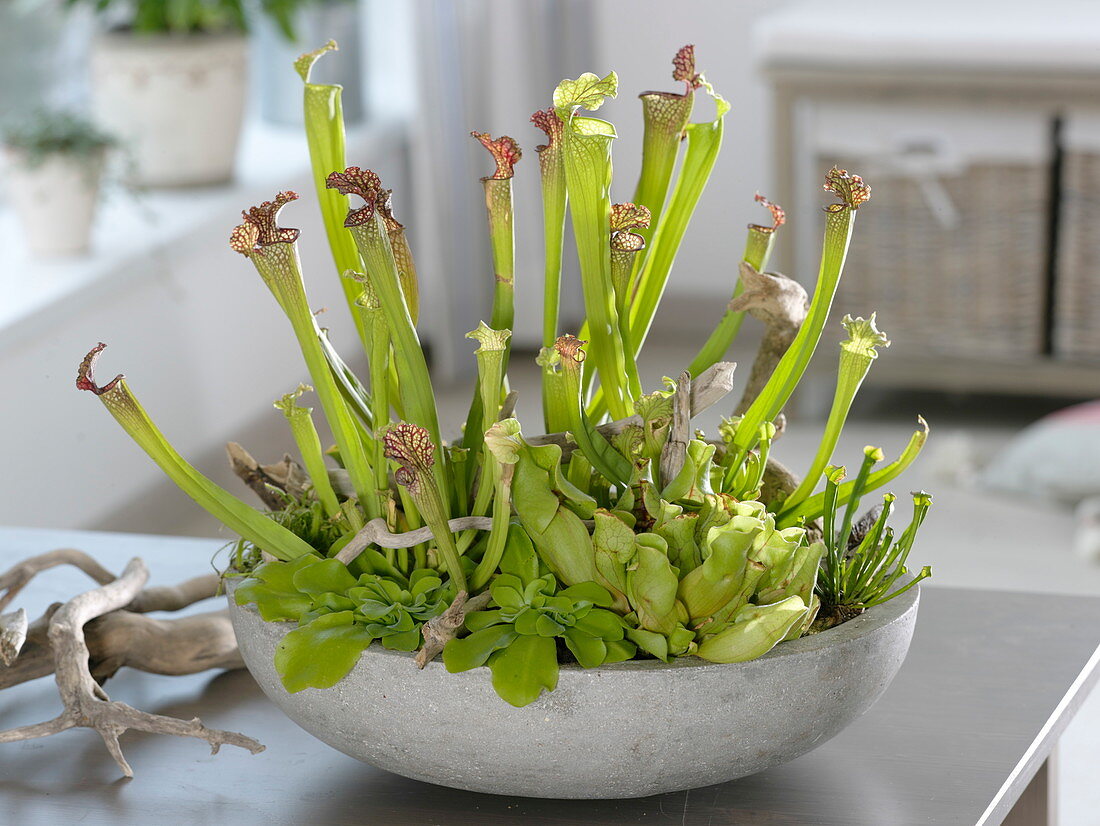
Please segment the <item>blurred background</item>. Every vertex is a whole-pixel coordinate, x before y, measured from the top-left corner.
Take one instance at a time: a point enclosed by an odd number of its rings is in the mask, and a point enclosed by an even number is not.
[[[732,105],[721,156],[688,233],[644,357],[648,382],[678,373],[716,323],[733,290],[745,223],[764,221],[752,195],[760,190],[788,209],[773,267],[813,285],[822,228],[822,174],[834,163],[865,176],[875,194],[860,216],[832,324],[776,453],[795,470],[809,461],[832,395],[840,314],[874,312],[893,345],[881,354],[858,401],[834,461],[851,464],[868,442],[897,453],[920,412],[933,426],[928,449],[902,486],[932,490],[937,499],[913,559],[933,564],[933,584],[1100,594],[1100,268],[1100,7],[1086,0],[980,3],[863,0],[740,2],[617,0],[196,0],[177,4],[132,0],[1,0],[0,5],[0,103],[4,185],[0,200],[0,372],[5,382],[0,449],[5,471],[0,524],[214,536],[219,527],[173,488],[95,403],[72,388],[77,361],[98,340],[108,341],[102,372],[122,371],[176,447],[216,480],[236,490],[222,447],[231,438],[266,460],[279,458],[290,442],[271,403],[306,376],[292,339],[265,288],[225,242],[242,209],[290,188],[303,198],[284,212],[284,224],[303,228],[301,247],[313,303],[352,364],[355,341],[315,207],[293,58],[335,37],[341,50],[319,62],[315,80],[343,83],[349,162],[379,171],[410,234],[422,282],[422,328],[449,432],[456,435],[475,366],[464,334],[487,312],[492,281],[480,179],[490,162],[470,130],[512,134],[527,154],[517,169],[517,320],[513,371],[522,416],[535,417],[541,297],[541,216],[532,110],[547,106],[555,83],[584,71],[619,72],[621,95],[600,113],[617,124],[615,200],[630,200],[640,159],[641,119],[636,92],[674,88],[669,60],[681,45],[695,43],[698,67]],[[1096,766],[1100,703],[1094,700],[1063,740],[1064,823],[1085,823],[1100,801],[1088,772]],[[564,315],[578,325],[583,315],[573,260],[568,257]],[[749,320],[731,358],[750,365],[760,328]]]

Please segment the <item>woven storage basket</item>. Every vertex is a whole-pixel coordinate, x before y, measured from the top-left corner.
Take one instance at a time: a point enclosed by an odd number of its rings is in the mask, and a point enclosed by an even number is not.
[[[1068,360],[1100,362],[1100,112],[1092,113],[1070,113],[1066,122],[1062,182],[1062,195],[1055,289],[1053,341],[1056,356]]]
[[[983,124],[989,113],[970,113],[943,107],[896,107],[861,104],[854,112],[838,106],[819,125],[815,168],[824,170],[835,164],[863,175],[872,187],[872,199],[859,215],[835,306],[837,313],[867,316],[872,310],[897,351],[911,357],[932,353],[999,360],[1036,356],[1042,351],[1045,325],[1047,268],[1046,242],[1050,176],[1048,120],[1038,113],[1002,114],[1003,119],[1023,118],[1007,148],[1003,130],[1013,127],[997,120]],[[856,123],[866,128],[855,136]]]

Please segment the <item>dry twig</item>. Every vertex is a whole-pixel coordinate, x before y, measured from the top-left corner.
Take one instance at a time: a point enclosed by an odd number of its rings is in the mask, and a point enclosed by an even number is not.
[[[421,631],[425,642],[415,657],[416,664],[421,670],[442,651],[447,642],[454,638],[464,622],[466,615],[484,608],[491,599],[491,593],[487,591],[469,599],[466,591],[460,591],[446,611],[424,624]]]
[[[18,655],[26,639],[28,628],[28,622],[26,613],[24,609],[20,609],[12,613],[0,615],[0,663],[6,666],[11,664]]]
[[[431,528],[426,526],[415,530],[397,534],[390,532],[384,519],[379,517],[368,522],[334,557],[347,565],[370,545],[375,544],[381,547],[394,549],[407,548],[434,539],[434,534]],[[491,530],[493,520],[489,517],[467,516],[449,520],[448,527],[453,534],[469,530]]]
[[[746,387],[734,415],[742,415],[763,389],[779,361],[786,352],[805,319],[808,309],[807,291],[796,281],[779,273],[760,273],[743,261],[740,265],[741,282],[745,290],[730,302],[729,309],[738,312],[747,312],[767,326],[759,347]]]
[[[667,438],[661,452],[660,461],[660,478],[662,485],[668,485],[681,471],[685,463],[688,443],[691,438],[691,396],[692,380],[689,372],[685,370],[679,376],[675,393],[673,397],[673,412]]]

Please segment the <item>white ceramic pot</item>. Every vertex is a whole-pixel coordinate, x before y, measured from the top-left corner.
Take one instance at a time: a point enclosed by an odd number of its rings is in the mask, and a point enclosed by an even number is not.
[[[150,186],[180,186],[222,183],[232,178],[245,101],[247,49],[245,37],[236,35],[140,36],[124,33],[101,35],[92,51],[93,109],[97,121],[108,131],[118,136],[133,160],[134,183]]]
[[[97,202],[104,159],[103,153],[90,157],[78,157],[62,154],[51,154],[36,166],[29,166],[24,152],[8,149],[7,154],[8,167],[6,173],[8,196],[21,223],[28,248],[35,256],[72,256],[86,253],[90,245],[90,235]]]

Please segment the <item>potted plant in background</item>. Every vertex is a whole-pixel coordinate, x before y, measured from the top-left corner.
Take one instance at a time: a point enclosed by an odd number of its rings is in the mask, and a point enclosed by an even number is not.
[[[134,183],[150,186],[180,186],[214,184],[231,179],[243,117],[247,78],[247,45],[245,36],[249,20],[242,0],[68,0],[67,6],[91,6],[106,22],[106,30],[97,37],[92,50],[92,100],[96,119],[126,142],[133,157]],[[258,7],[274,18],[285,31],[292,32],[290,16],[296,3],[285,0],[263,0]]]
[[[864,511],[868,495],[895,479],[918,455],[928,434],[923,419],[899,457],[868,446],[850,480],[831,460],[853,399],[886,340],[871,315],[827,325],[857,212],[870,198],[870,186],[841,169],[828,171],[823,253],[812,301],[798,282],[765,269],[784,211],[759,197],[773,221],[749,227],[744,252],[724,263],[737,273],[733,299],[689,366],[654,391],[640,386],[638,358],[685,230],[719,152],[728,105],[695,69],[693,48],[685,46],[673,61],[679,92],[644,95],[645,153],[635,203],[610,203],[612,124],[586,115],[619,91],[615,73],[563,81],[532,120],[548,137],[538,151],[545,215],[545,329],[551,342],[537,357],[543,380],[542,427],[521,427],[507,380],[514,296],[512,178],[522,152],[514,139],[475,133],[497,165],[484,180],[496,288],[489,321],[470,333],[479,370],[464,428],[442,428],[416,324],[419,304],[415,267],[389,192],[373,171],[345,166],[339,108],[308,105],[331,91],[309,81],[310,67],[324,50],[301,57],[297,67],[307,82],[307,134],[329,241],[370,366],[363,383],[331,347],[308,302],[298,254],[299,231],[279,225],[280,212],[298,197],[289,191],[246,211],[229,244],[254,266],[291,325],[335,445],[324,451],[303,386],[275,403],[287,419],[299,456],[266,466],[231,444],[233,466],[266,505],[259,511],[209,480],[173,449],[121,375],[101,384],[92,373],[101,343],[80,364],[76,386],[96,394],[116,420],[179,486],[238,535],[228,581],[232,616],[243,659],[267,694],[302,727],[348,754],[411,777],[478,791],[553,797],[623,797],[712,784],[789,760],[834,735],[875,701],[900,667],[911,638],[919,590],[905,563],[931,499],[917,492],[907,528],[892,527],[893,494]],[[776,460],[787,405],[821,339],[838,341],[836,394],[821,440],[802,480]],[[739,402],[711,435],[695,429],[692,419],[730,393],[735,365],[721,361],[747,312],[765,322],[766,332]],[[590,333],[580,338],[559,329],[558,296],[565,215],[572,216]],[[101,731],[125,770],[116,737],[125,724],[104,713]],[[714,119],[690,122],[696,95],[713,99]]]
[[[27,244],[33,255],[78,255],[88,252],[91,232],[108,150],[117,144],[114,137],[101,130],[84,117],[69,112],[42,112],[23,123],[9,126],[2,132],[7,165],[8,195],[23,227]],[[58,215],[65,215],[65,233],[57,232]]]

